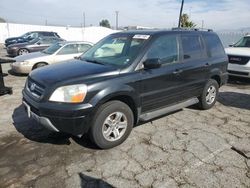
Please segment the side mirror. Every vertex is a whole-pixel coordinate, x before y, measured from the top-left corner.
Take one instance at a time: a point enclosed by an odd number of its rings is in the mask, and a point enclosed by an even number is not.
[[[153,69],[161,67],[161,63],[160,59],[156,58],[152,59],[147,59],[145,62],[144,60],[143,66],[144,64],[144,69]]]
[[[42,42],[37,42],[37,45],[40,45],[41,43]]]
[[[73,58],[79,60],[80,58],[80,56],[76,56]]]
[[[229,44],[229,47],[234,47],[234,44]]]

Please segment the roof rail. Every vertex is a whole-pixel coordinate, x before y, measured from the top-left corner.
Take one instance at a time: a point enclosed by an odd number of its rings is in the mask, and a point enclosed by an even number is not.
[[[182,27],[178,27],[176,28],[172,28],[172,30],[173,30],[177,31],[175,30],[180,31],[186,30],[195,31],[204,31],[213,32],[213,30],[212,29],[200,28],[194,28]]]

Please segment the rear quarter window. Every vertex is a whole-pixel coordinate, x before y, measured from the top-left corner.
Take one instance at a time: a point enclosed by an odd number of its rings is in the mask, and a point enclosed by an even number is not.
[[[202,44],[201,39],[199,35],[182,35],[181,38],[181,43],[183,54],[183,59],[184,61],[195,60],[200,59],[204,57],[204,48]]]
[[[204,35],[203,37],[206,45],[209,57],[224,57],[225,55],[224,47],[223,47],[221,42],[218,36],[216,35]]]

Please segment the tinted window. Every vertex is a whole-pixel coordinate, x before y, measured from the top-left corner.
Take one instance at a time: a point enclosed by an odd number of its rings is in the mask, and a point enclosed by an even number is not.
[[[63,55],[70,54],[74,54],[78,53],[78,44],[71,44],[67,45],[61,49],[58,53],[58,54]]]
[[[186,60],[192,60],[199,59],[203,57],[203,49],[201,43],[200,37],[195,35],[184,35],[182,36],[181,37],[181,41],[183,52],[183,59]]]
[[[225,54],[225,52],[223,47],[218,36],[214,35],[206,35],[202,37],[204,38],[208,51],[210,57],[215,57],[224,56]]]
[[[91,46],[92,45],[86,44],[78,44],[78,53],[83,53],[87,51]]]
[[[163,64],[168,63],[173,63],[177,61],[178,59],[178,52],[177,37],[173,35],[166,35],[158,38],[153,42],[147,54],[147,59],[160,59]]]

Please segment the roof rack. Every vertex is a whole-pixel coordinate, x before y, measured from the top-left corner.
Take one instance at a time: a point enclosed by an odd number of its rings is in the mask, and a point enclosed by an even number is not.
[[[178,27],[176,28],[172,28],[172,30],[177,31],[175,30],[180,31],[186,30],[185,31],[187,30],[192,31],[204,31],[213,32],[213,30],[212,29],[200,28],[194,28],[182,27]]]

